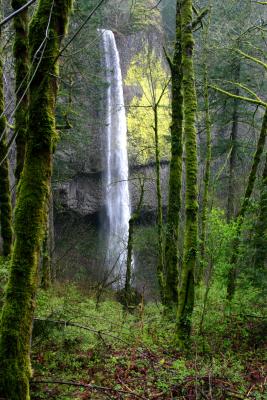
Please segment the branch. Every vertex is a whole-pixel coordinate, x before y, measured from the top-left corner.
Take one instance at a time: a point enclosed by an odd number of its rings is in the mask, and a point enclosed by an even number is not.
[[[236,49],[236,52],[243,56],[243,57],[252,61],[262,66],[267,70],[267,64],[260,60],[247,54],[242,51],[238,49]]]
[[[30,1],[17,10],[15,11],[3,20],[0,23],[0,27],[1,27],[7,23],[16,16],[22,12],[36,1],[37,0],[30,0]]]
[[[170,56],[169,55],[165,47],[163,47],[163,50],[167,61],[169,65],[171,71],[173,68],[173,63]]]
[[[99,335],[105,335],[117,340],[118,340],[128,345],[129,345],[129,342],[117,336],[110,334],[110,333],[94,329],[80,324],[62,320],[55,320],[43,318],[34,318],[34,321],[48,322],[56,324],[66,326],[64,327],[70,326],[75,327],[89,331]]]
[[[254,104],[259,105],[265,107],[267,107],[267,103],[261,100],[253,99],[243,96],[236,95],[232,93],[222,89],[218,87],[213,85],[209,85],[209,87],[219,92],[232,98],[238,99],[239,100],[248,102]]]
[[[209,13],[209,8],[205,8],[197,17],[194,21],[193,19],[192,25],[192,29],[193,29],[200,23],[202,23],[202,19]]]
[[[54,61],[54,64],[62,54],[72,42],[80,33],[84,27],[93,16],[100,7],[105,1],[106,0],[100,0],[99,2],[87,17],[71,38],[61,50],[56,57]]]
[[[79,382],[52,380],[54,381],[45,380],[41,380],[39,381],[31,381],[31,384],[52,384],[65,385],[79,387],[87,388],[92,390],[96,390],[104,392],[113,392],[128,395],[130,394],[137,398],[144,399],[146,399],[144,397],[135,393],[131,391],[128,391],[117,389],[91,384],[79,383]]]
[[[230,81],[226,81],[226,82],[231,83],[231,84],[241,88],[242,89],[246,91],[250,94],[256,98],[256,100],[261,101],[261,100],[255,92],[254,92],[245,85],[237,82]]]

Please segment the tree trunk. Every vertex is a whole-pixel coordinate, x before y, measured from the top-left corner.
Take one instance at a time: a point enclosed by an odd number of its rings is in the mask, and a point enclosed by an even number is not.
[[[267,257],[267,152],[266,157],[264,169],[262,177],[261,190],[260,200],[259,207],[259,213],[258,220],[256,225],[255,234],[255,254],[254,261],[255,277],[259,276],[259,274],[262,274],[265,270],[266,261]]]
[[[144,182],[141,182],[141,189],[139,201],[138,206],[136,210],[132,215],[129,221],[129,231],[128,236],[127,255],[126,273],[125,286],[125,295],[126,305],[130,304],[131,300],[131,294],[132,272],[133,245],[134,225],[140,216],[141,209],[143,201],[144,191]]]
[[[184,254],[180,288],[179,289],[179,295],[177,319],[177,337],[179,347],[183,348],[186,344],[191,332],[191,319],[194,306],[194,299],[195,283],[194,279],[198,242],[197,238],[198,224],[197,218],[198,208],[197,171],[198,171],[197,148],[196,132],[195,121],[197,104],[196,97],[193,58],[193,54],[194,42],[192,28],[192,0],[184,0],[181,7],[182,45],[183,90],[184,96],[184,128],[186,160],[186,212],[185,233]]]
[[[3,115],[0,118],[0,135],[2,138],[0,141],[0,216],[1,234],[3,241],[3,255],[8,257],[11,253],[12,249],[12,214],[11,197],[9,177],[9,163],[7,155],[7,146],[6,142],[7,138],[6,129],[6,119],[4,115],[4,98],[3,75],[3,58],[2,49],[1,47],[0,62],[0,115]],[[0,40],[1,38],[1,30],[0,32]],[[2,1],[0,5],[2,8]]]
[[[205,261],[206,245],[206,230],[207,220],[209,201],[210,173],[211,165],[211,121],[209,105],[209,100],[208,77],[208,71],[207,64],[205,61],[204,70],[204,91],[205,113],[206,135],[206,158],[204,178],[204,189],[202,206],[201,221],[200,249],[200,270],[198,276],[198,282],[202,277],[203,273],[203,269]]]
[[[155,149],[156,173],[156,180],[157,202],[157,219],[158,241],[158,251],[157,272],[158,280],[161,296],[162,301],[164,301],[164,282],[163,269],[164,265],[163,242],[163,224],[162,201],[161,185],[160,176],[160,154],[159,149],[158,126],[158,102],[153,106],[154,120]]]
[[[39,4],[30,26],[30,55],[34,70],[38,62],[39,67],[30,85],[29,120],[24,168],[20,182],[20,186],[15,215],[15,231],[16,237],[5,301],[2,312],[1,327],[0,356],[0,395],[10,400],[30,400],[29,379],[31,375],[30,356],[30,343],[37,285],[37,274],[40,251],[45,232],[47,221],[47,203],[49,199],[51,174],[52,170],[52,151],[56,134],[55,127],[55,105],[57,90],[58,63],[56,59],[59,52],[61,41],[64,37],[71,5],[71,0],[39,0]],[[39,48],[38,57],[34,58],[35,53]]]
[[[227,296],[228,300],[232,299],[234,295],[236,287],[237,269],[237,264],[239,252],[239,247],[241,240],[241,232],[245,214],[247,210],[251,196],[253,191],[257,173],[258,167],[264,148],[266,139],[267,129],[267,109],[266,107],[263,120],[260,136],[258,140],[257,147],[254,157],[253,162],[249,176],[244,198],[241,208],[236,218],[237,223],[236,234],[235,240],[234,240],[228,275],[227,292]]]
[[[183,105],[182,82],[181,24],[181,1],[178,0],[176,14],[176,40],[173,60],[168,59],[171,71],[172,83],[172,112],[171,135],[171,159],[170,166],[169,191],[167,221],[165,247],[165,258],[166,278],[165,299],[166,305],[170,308],[176,308],[178,300],[178,278],[179,274],[178,263],[179,258],[178,251],[178,236],[181,201],[182,169],[182,163],[183,145],[182,141],[183,129]]]
[[[231,149],[230,157],[229,162],[229,174],[228,189],[227,212],[227,218],[228,224],[234,216],[235,198],[235,188],[236,184],[234,176],[236,172],[237,156],[237,148],[238,126],[238,105],[239,103],[237,99],[234,99],[233,108],[233,117],[231,133],[230,137]],[[240,79],[240,68],[241,70],[240,60],[238,60],[238,64],[235,66],[234,81],[239,83]],[[239,88],[236,86],[234,93],[235,95],[239,96],[240,92]]]
[[[15,126],[16,142],[16,166],[15,175],[17,184],[21,175],[24,163],[26,137],[28,118],[28,104],[29,98],[27,88],[29,77],[29,54],[28,31],[28,8],[14,17],[15,38],[13,50],[15,65],[15,75],[16,85],[15,83],[16,99]],[[12,6],[15,12],[16,11],[27,3],[27,0],[12,0]]]

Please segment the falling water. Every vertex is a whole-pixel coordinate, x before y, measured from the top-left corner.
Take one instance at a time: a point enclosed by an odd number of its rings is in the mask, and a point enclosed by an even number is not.
[[[107,137],[107,180],[106,203],[107,213],[109,225],[108,252],[108,258],[109,266],[112,270],[112,276],[119,278],[117,286],[121,286],[125,275],[126,265],[128,231],[130,214],[130,206],[128,180],[127,128],[126,117],[125,111],[123,92],[123,86],[119,55],[116,44],[113,32],[108,30],[101,30],[103,41],[106,76],[108,84],[106,105],[107,109],[106,133]]]

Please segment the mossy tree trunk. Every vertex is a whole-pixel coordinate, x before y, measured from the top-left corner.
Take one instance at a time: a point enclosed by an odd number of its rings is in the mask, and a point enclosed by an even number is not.
[[[255,255],[254,260],[255,278],[261,277],[264,272],[267,258],[267,152],[265,162],[262,178],[260,199],[258,219],[255,230]]]
[[[182,61],[181,38],[181,0],[178,0],[176,11],[176,39],[173,60],[168,59],[171,71],[172,87],[172,112],[171,135],[171,159],[170,166],[169,189],[167,220],[165,244],[165,263],[166,277],[165,298],[166,306],[172,309],[177,307],[178,297],[178,285],[179,269],[178,262],[179,258],[178,245],[178,236],[181,201],[182,171],[182,165],[183,145],[182,141],[183,129],[183,105],[182,82]]]
[[[53,226],[50,225],[53,224],[53,215],[52,211],[53,207],[53,201],[52,192],[51,190],[47,211],[48,215],[46,231],[42,245],[41,260],[41,287],[46,290],[51,286],[52,280],[52,256],[53,238],[52,236]],[[52,220],[51,217],[51,212],[52,214]],[[51,186],[51,181],[50,184]]]
[[[155,150],[156,172],[156,181],[157,203],[157,220],[158,242],[158,254],[157,269],[157,273],[158,281],[161,295],[161,299],[164,303],[164,277],[163,273],[164,263],[163,240],[163,223],[162,200],[161,186],[160,173],[160,156],[159,143],[158,120],[158,110],[159,102],[157,102],[153,105],[154,123]]]
[[[197,105],[196,96],[193,57],[194,42],[192,28],[192,16],[193,12],[192,5],[192,0],[183,0],[181,8],[182,48],[183,89],[184,97],[184,126],[186,166],[186,213],[185,232],[184,253],[181,280],[181,284],[179,288],[179,294],[177,318],[177,336],[178,346],[182,348],[186,345],[191,331],[191,319],[194,306],[195,288],[195,279],[194,281],[198,242],[198,222],[197,218],[198,212],[198,201],[197,178],[198,165],[197,154],[197,146],[195,122]]]
[[[207,219],[209,204],[209,190],[210,186],[211,164],[211,121],[209,100],[208,75],[208,71],[207,60],[205,60],[204,65],[204,92],[205,114],[206,142],[206,157],[204,177],[204,186],[202,206],[201,219],[200,249],[200,270],[197,277],[198,281],[202,278],[205,261],[206,247],[206,231]]]
[[[245,214],[248,208],[250,199],[253,191],[257,173],[258,168],[262,154],[263,153],[266,140],[267,128],[267,109],[266,107],[263,119],[260,135],[258,140],[257,147],[253,160],[252,166],[250,172],[244,197],[240,210],[236,218],[237,222],[236,234],[235,239],[233,243],[232,253],[230,262],[230,266],[228,274],[227,291],[227,296],[228,300],[232,300],[235,292],[236,287],[237,269],[237,264],[239,252],[239,247],[241,240],[241,232]]]
[[[7,148],[6,119],[4,115],[4,96],[3,73],[3,61],[2,46],[0,49],[0,115],[3,115],[0,118],[0,136],[2,136],[2,140],[0,142],[0,216],[1,234],[3,242],[3,255],[8,257],[11,253],[12,249],[12,214],[11,197],[9,175],[9,161],[7,155]],[[2,2],[0,2],[0,7],[2,7]],[[1,39],[1,30],[0,32],[0,41]]]
[[[144,181],[140,181],[140,196],[138,205],[136,211],[132,214],[130,219],[129,222],[128,239],[127,252],[126,271],[125,288],[125,300],[127,306],[131,303],[132,294],[131,290],[132,280],[132,275],[133,255],[134,233],[134,226],[136,222],[140,217],[141,209],[143,203],[144,191]]]
[[[28,118],[28,102],[29,98],[27,89],[29,74],[29,54],[28,31],[28,8],[14,17],[15,38],[14,43],[13,50],[15,66],[15,77],[16,83],[15,87],[16,95],[15,129],[16,139],[16,162],[15,177],[18,184],[20,178],[24,163],[27,126]],[[15,12],[27,3],[27,0],[12,0],[12,6]]]
[[[235,185],[236,187],[235,177],[237,161],[237,146],[239,118],[238,107],[239,103],[238,99],[233,99],[233,116],[231,132],[230,137],[230,141],[231,149],[229,163],[229,171],[228,188],[227,211],[227,218],[228,224],[234,216],[235,202]],[[240,59],[234,65],[234,78],[235,82],[240,82],[240,68],[241,70]],[[240,94],[240,90],[238,86],[234,89],[234,95],[239,96]]]
[[[55,105],[57,90],[58,63],[55,61],[59,51],[61,41],[64,36],[71,6],[71,0],[40,0],[37,9],[34,15],[30,27],[30,57],[34,68],[38,62],[39,67],[30,85],[29,110],[29,119],[24,167],[20,182],[20,186],[15,215],[15,229],[16,239],[12,259],[10,274],[2,313],[1,326],[0,355],[0,396],[10,400],[30,400],[29,381],[31,375],[30,356],[30,342],[35,304],[35,298],[37,287],[37,274],[40,251],[46,229],[47,217],[47,203],[49,199],[53,144],[55,136]],[[39,48],[38,58],[32,58]]]

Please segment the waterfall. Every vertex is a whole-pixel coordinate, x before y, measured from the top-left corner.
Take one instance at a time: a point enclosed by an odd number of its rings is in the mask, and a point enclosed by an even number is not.
[[[107,256],[110,270],[112,271],[112,277],[118,277],[118,281],[114,286],[121,287],[125,277],[126,268],[127,246],[130,211],[130,205],[128,179],[127,129],[126,116],[124,104],[123,85],[119,56],[114,35],[112,31],[106,30],[101,30],[104,52],[104,56],[106,75],[106,80],[108,84],[106,102],[106,130],[107,144],[106,205],[108,221],[108,252]]]

